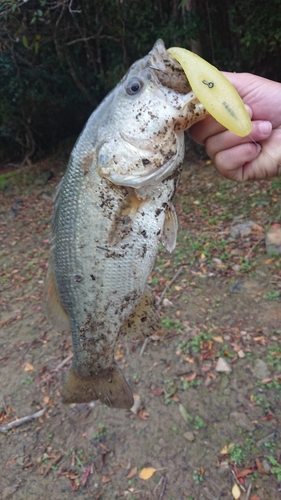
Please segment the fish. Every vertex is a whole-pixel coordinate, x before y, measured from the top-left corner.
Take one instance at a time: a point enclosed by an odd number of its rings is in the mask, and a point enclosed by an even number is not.
[[[157,40],[149,54],[132,65],[124,77],[92,113],[74,147],[64,176],[58,187],[53,211],[50,259],[44,289],[44,305],[47,318],[57,331],[72,333],[73,357],[62,392],[62,403],[81,403],[97,400],[112,408],[130,409],[134,402],[132,391],[114,357],[118,340],[127,334],[133,338],[144,338],[153,334],[159,326],[159,313],[151,291],[147,283],[153,268],[160,241],[171,252],[175,247],[178,223],[172,200],[179,181],[184,155],[184,131],[208,113],[195,96],[180,65],[168,55],[163,40]]]

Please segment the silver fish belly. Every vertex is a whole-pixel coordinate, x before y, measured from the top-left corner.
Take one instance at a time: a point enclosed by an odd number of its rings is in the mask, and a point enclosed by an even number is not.
[[[123,79],[92,114],[74,148],[64,177],[58,190],[52,224],[52,248],[44,295],[46,314],[57,331],[71,331],[73,344],[73,360],[62,395],[63,403],[87,402],[97,399],[111,407],[130,408],[133,404],[132,392],[114,358],[116,344],[120,335],[150,336],[157,327],[158,315],[147,281],[152,271],[160,240],[171,251],[176,244],[177,222],[172,200],[179,178],[184,152],[184,130],[206,115],[206,111],[193,94],[179,65],[169,58],[162,41],[158,40],[149,55],[134,64]]]

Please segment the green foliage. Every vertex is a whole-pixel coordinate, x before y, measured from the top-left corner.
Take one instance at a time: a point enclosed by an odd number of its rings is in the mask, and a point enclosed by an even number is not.
[[[240,465],[244,462],[246,455],[245,447],[244,449],[241,445],[235,444],[233,444],[229,450],[228,453],[232,462],[238,465]]]
[[[275,458],[271,456],[267,456],[268,459],[272,465],[271,469],[271,473],[274,474],[276,474],[277,480],[279,483],[281,480],[281,465]]]

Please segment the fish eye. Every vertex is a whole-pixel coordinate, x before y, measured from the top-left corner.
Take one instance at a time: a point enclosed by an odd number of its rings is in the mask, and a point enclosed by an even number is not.
[[[128,81],[126,87],[126,91],[128,95],[134,95],[138,93],[141,90],[143,86],[143,82],[141,79],[137,78],[133,78]]]

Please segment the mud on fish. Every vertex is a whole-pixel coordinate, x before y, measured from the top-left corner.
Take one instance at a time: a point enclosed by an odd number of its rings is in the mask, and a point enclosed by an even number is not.
[[[133,404],[132,392],[114,358],[115,348],[120,335],[130,335],[134,338],[149,337],[158,327],[158,313],[147,281],[153,268],[160,240],[170,252],[176,246],[177,220],[172,201],[179,179],[184,153],[184,130],[205,116],[206,110],[196,99],[180,66],[167,54],[163,41],[159,39],[147,56],[133,64],[122,80],[91,115],[72,152],[66,172],[58,188],[52,222],[52,247],[44,294],[46,315],[56,331],[71,331],[73,346],[73,359],[62,393],[63,403],[81,403],[98,399],[110,407],[129,409]]]

